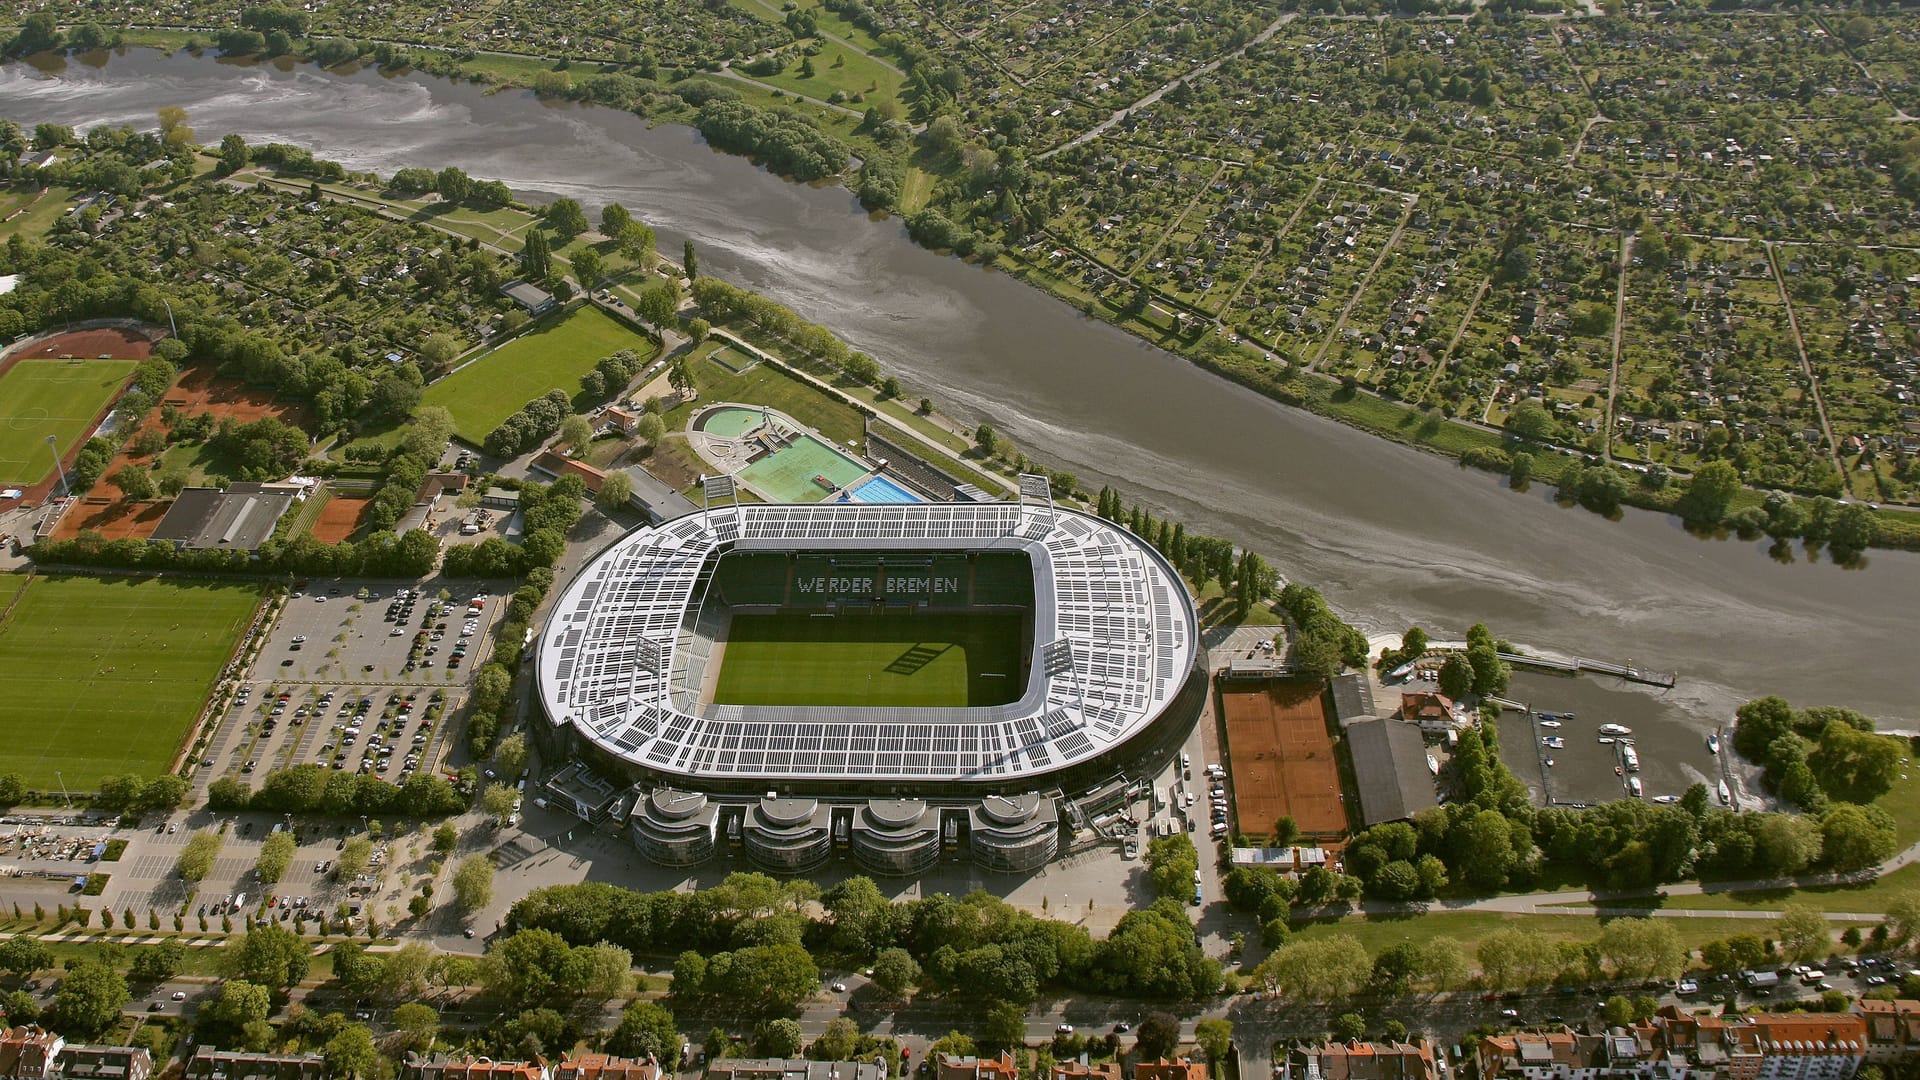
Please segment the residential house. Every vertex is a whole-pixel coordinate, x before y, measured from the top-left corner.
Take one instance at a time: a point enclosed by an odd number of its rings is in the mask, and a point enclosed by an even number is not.
[[[1181,1057],[1171,1061],[1162,1058],[1154,1062],[1142,1062],[1135,1065],[1135,1080],[1207,1080],[1208,1070],[1206,1064]]]
[[[553,1069],[552,1080],[659,1080],[661,1069],[656,1061],[624,1058],[602,1053],[587,1053],[565,1056]]]
[[[487,1057],[434,1055],[430,1058],[423,1058],[416,1054],[410,1054],[404,1072],[408,1080],[553,1080],[551,1068],[543,1061],[498,1061]]]
[[[1867,1040],[1867,1060],[1877,1062],[1920,1052],[1920,1001],[1906,1000],[1886,1001],[1862,999],[1853,1010],[1865,1020]]]
[[[722,1058],[708,1062],[707,1080],[886,1080],[886,1068],[873,1061],[817,1061],[805,1059],[746,1059]]]
[[[188,1080],[323,1080],[327,1074],[324,1058],[318,1054],[287,1054],[241,1051],[223,1051],[202,1045],[185,1065],[183,1076]]]
[[[46,1080],[51,1076],[55,1061],[65,1044],[63,1037],[36,1026],[28,1025],[0,1031],[0,1080]]]
[[[1349,1041],[1323,1043],[1294,1050],[1288,1057],[1286,1068],[1289,1080],[1440,1080],[1432,1046],[1424,1044]]]
[[[59,1054],[53,1075],[56,1080],[145,1080],[152,1075],[154,1062],[150,1051],[144,1047],[69,1045]]]
[[[988,1058],[966,1055],[940,1054],[937,1060],[937,1080],[1019,1080],[1019,1068],[1011,1053],[1004,1052],[997,1058]]]
[[[1082,1055],[1081,1059],[1065,1062],[1057,1062],[1052,1071],[1050,1080],[1123,1080],[1122,1070],[1118,1062],[1108,1061],[1089,1064]]]

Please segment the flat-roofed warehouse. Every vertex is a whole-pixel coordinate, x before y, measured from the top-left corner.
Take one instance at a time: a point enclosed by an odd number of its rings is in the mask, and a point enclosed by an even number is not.
[[[1155,748],[1171,749],[1197,716],[1205,691],[1193,604],[1176,571],[1155,550],[1116,524],[1042,501],[994,503],[727,505],[633,531],[587,565],[561,594],[538,641],[539,696],[550,724],[540,731],[550,760],[572,757],[633,784],[636,795],[604,804],[625,811],[635,845],[656,861],[687,866],[735,846],[764,868],[800,873],[842,849],[872,872],[912,873],[942,851],[1003,870],[1029,870],[1051,859],[1059,844],[1062,793],[1108,781]],[[1003,606],[1011,601],[983,571],[1011,557],[1032,568],[1028,649],[1000,704],[958,706],[718,704],[711,700],[708,658],[724,651],[725,610],[752,586],[746,608],[901,620],[974,602]],[[850,575],[867,593],[819,595],[813,574],[836,559],[883,566],[880,576]],[[717,564],[735,551],[751,556],[752,575],[722,573]],[[949,568],[963,584],[961,598],[923,585]]]
[[[1359,795],[1362,820],[1366,826],[1409,818],[1418,811],[1437,804],[1434,776],[1429,767],[1425,744],[1418,726],[1404,722],[1378,718],[1355,720],[1345,728]]]
[[[150,539],[189,549],[255,550],[265,542],[295,498],[292,489],[255,483],[236,483],[225,489],[196,487],[183,489],[154,531]]]

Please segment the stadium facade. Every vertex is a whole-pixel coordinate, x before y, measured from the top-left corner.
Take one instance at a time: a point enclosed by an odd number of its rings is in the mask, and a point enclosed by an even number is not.
[[[1055,858],[1077,822],[1074,796],[1159,767],[1188,733],[1206,694],[1195,609],[1177,573],[1157,551],[1118,525],[1055,505],[1030,477],[1021,501],[901,504],[725,505],[635,530],[594,558],[561,593],[537,642],[538,692],[547,723],[535,728],[548,760],[572,762],[546,784],[548,798],[588,820],[622,829],[643,855],[664,866],[691,866],[738,854],[765,871],[803,874],[841,856],[872,874],[910,875],[950,858],[1005,872],[1032,871]],[[714,704],[709,659],[723,651],[730,612],[804,610],[813,618],[872,617],[1012,605],[1031,607],[1018,670],[998,675],[1020,681],[988,707]]]

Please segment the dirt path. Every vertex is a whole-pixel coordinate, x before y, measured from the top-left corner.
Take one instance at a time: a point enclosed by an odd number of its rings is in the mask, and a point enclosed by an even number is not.
[[[1314,359],[1308,366],[1308,370],[1315,370],[1324,359],[1337,336],[1348,320],[1352,310],[1367,290],[1373,278],[1390,253],[1397,247],[1420,197],[1417,193],[1407,196],[1401,219],[1382,247],[1373,263],[1356,286],[1332,327],[1322,341]]]

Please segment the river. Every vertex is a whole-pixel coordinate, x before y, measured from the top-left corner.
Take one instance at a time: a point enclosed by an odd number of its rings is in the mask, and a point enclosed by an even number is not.
[[[1265,400],[1081,314],[1017,280],[914,247],[897,220],[871,220],[844,189],[789,184],[740,158],[709,151],[694,132],[605,109],[541,103],[524,91],[497,93],[424,75],[326,74],[309,65],[242,64],[141,50],[48,68],[0,65],[0,114],[27,123],[154,125],[158,106],[183,105],[203,142],[236,131],[251,141],[292,141],[359,171],[452,165],[534,197],[573,195],[589,209],[617,200],[654,226],[667,253],[694,239],[704,271],[762,292],[833,329],[956,417],[990,421],[1035,456],[1076,472],[1084,484],[1113,483],[1146,506],[1260,550],[1289,577],[1318,585],[1337,608],[1362,625],[1395,630],[1417,621],[1439,638],[1456,638],[1474,620],[1517,642],[1681,673],[1680,686],[1664,693],[1622,687],[1620,717],[1673,729],[1672,749],[1692,748],[1745,697],[1773,691],[1802,704],[1848,704],[1900,729],[1919,726],[1920,555],[1877,551],[1863,570],[1770,558],[1764,543],[1696,540],[1665,516],[1630,510],[1617,522],[1553,504],[1547,491],[1513,494],[1497,479]]]

